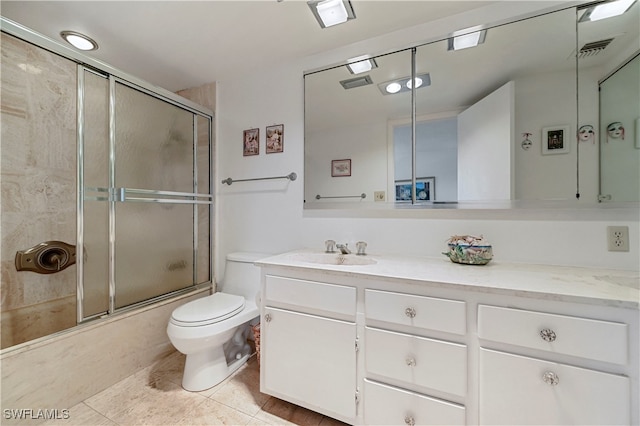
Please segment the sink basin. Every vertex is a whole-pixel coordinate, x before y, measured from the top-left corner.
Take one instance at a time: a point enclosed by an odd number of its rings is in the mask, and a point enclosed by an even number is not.
[[[303,253],[295,255],[294,259],[297,261],[319,264],[352,266],[357,265],[370,265],[378,263],[374,260],[365,256],[360,256],[353,254],[345,255],[333,253]]]

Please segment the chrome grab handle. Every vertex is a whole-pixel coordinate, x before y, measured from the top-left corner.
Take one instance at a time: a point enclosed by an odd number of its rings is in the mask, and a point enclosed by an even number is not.
[[[406,415],[404,419],[405,424],[409,426],[414,426],[415,424],[415,420],[412,416]]]
[[[405,309],[405,315],[411,318],[413,318],[416,316],[416,312],[415,308],[411,307],[409,307]]]
[[[554,372],[548,371],[544,373],[542,377],[544,382],[549,385],[554,386],[559,384],[559,378]]]
[[[416,366],[416,362],[415,358],[409,357],[405,359],[407,366],[414,367],[412,366]]]
[[[540,336],[544,341],[548,342],[552,342],[556,340],[556,334],[553,330],[546,328],[541,330],[540,331]]]

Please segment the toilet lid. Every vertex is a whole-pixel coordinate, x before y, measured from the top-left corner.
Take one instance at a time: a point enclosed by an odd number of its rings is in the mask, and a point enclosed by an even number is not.
[[[171,319],[174,324],[185,326],[202,326],[218,322],[233,316],[242,311],[245,305],[245,299],[241,296],[219,292],[212,295],[189,302],[177,308],[173,311]]]

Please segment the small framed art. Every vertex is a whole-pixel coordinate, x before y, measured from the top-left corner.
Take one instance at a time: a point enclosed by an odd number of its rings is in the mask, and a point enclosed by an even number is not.
[[[283,152],[284,140],[284,124],[274,125],[266,127],[266,154],[275,153],[279,153]]]
[[[331,177],[340,177],[351,176],[351,159],[343,159],[339,160],[332,160],[331,165]]]
[[[569,126],[567,125],[547,127],[542,129],[542,155],[557,154],[564,154],[569,152],[570,148],[571,139],[569,136]]]
[[[259,154],[259,129],[254,129],[244,130],[243,135],[243,156],[250,156]]]

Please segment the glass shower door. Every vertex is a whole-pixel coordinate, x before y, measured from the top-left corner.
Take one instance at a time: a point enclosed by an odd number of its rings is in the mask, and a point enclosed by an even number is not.
[[[79,322],[211,281],[211,227],[212,219],[211,170],[211,117],[165,99],[125,81],[80,66],[79,76],[80,108],[80,176],[83,182],[79,205],[79,247],[83,260],[79,266]]]
[[[113,184],[116,189],[115,212],[114,276],[115,280],[114,309],[118,309],[147,299],[195,285],[197,281],[196,253],[201,250],[209,256],[208,247],[199,246],[196,232],[199,221],[198,204],[204,204],[203,225],[208,226],[209,195],[198,196],[198,168],[205,168],[203,162],[196,163],[198,144],[198,115],[117,81],[115,81],[114,112],[114,153],[115,163]],[[205,169],[200,172],[208,174],[208,157]]]

